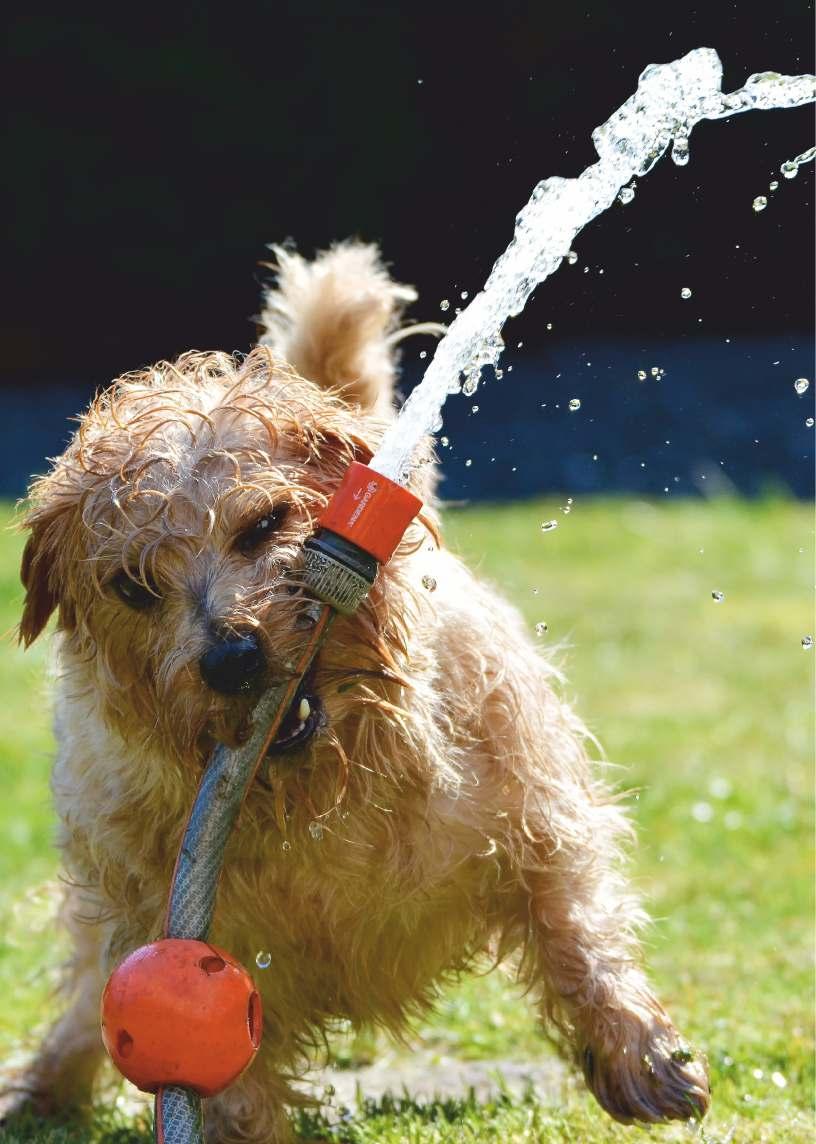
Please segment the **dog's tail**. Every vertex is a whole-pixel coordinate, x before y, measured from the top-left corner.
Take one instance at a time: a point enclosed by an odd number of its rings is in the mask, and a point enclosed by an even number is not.
[[[414,288],[394,282],[383,265],[376,246],[347,241],[319,254],[312,263],[280,246],[273,246],[277,285],[266,292],[261,317],[260,343],[269,345],[305,378],[341,392],[348,400],[383,414],[392,408],[395,374],[395,344],[413,332],[440,333],[445,328],[435,323],[398,328],[403,308],[418,297]]]

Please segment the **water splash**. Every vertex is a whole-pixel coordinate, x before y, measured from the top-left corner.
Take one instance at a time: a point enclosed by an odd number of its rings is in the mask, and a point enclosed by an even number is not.
[[[496,368],[504,347],[501,331],[507,319],[521,312],[536,286],[550,276],[570,254],[574,240],[584,227],[616,201],[621,188],[648,173],[670,146],[673,162],[685,166],[689,157],[689,137],[695,125],[704,119],[719,119],[753,109],[769,110],[799,106],[816,100],[816,77],[765,72],[752,75],[741,89],[727,94],[722,92],[722,64],[715,50],[702,47],[671,63],[648,66],[640,77],[637,90],[592,136],[599,160],[574,179],[553,177],[540,182],[517,217],[513,240],[496,262],[484,287],[456,317],[440,342],[421,383],[413,391],[369,465],[394,480],[406,481],[418,442],[440,424],[441,410],[448,393],[475,393],[484,367]]]

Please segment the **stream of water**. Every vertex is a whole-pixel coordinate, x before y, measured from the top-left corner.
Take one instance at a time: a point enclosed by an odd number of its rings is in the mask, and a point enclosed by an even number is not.
[[[675,62],[648,66],[641,75],[636,92],[591,136],[599,159],[576,178],[551,177],[539,183],[517,217],[513,239],[494,265],[484,287],[451,323],[424,376],[389,429],[369,466],[391,479],[404,482],[409,476],[416,447],[425,434],[438,432],[442,425],[442,408],[448,393],[475,393],[484,367],[496,367],[504,347],[501,332],[507,319],[521,312],[534,289],[558,268],[581,229],[614,203],[621,191],[634,177],[644,176],[670,147],[673,161],[680,166],[688,163],[690,131],[702,120],[724,118],[746,111],[790,108],[816,101],[816,76],[784,76],[772,71],[752,75],[743,87],[731,93],[722,93],[722,64],[714,49],[699,47]],[[801,164],[813,158],[816,149],[812,148],[782,165],[781,174],[791,178]]]

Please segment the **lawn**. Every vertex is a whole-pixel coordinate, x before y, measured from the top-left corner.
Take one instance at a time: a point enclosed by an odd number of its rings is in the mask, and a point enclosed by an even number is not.
[[[781,499],[655,502],[578,499],[567,516],[558,500],[449,512],[447,539],[522,609],[530,625],[547,622],[544,642],[560,645],[574,699],[628,788],[640,838],[634,872],[656,922],[649,935],[648,959],[659,990],[681,1028],[709,1055],[714,1107],[699,1137],[711,1143],[813,1141],[813,1049],[812,726],[813,651],[802,650],[801,637],[812,633],[813,524],[810,508]],[[13,1056],[52,1010],[49,994],[62,947],[52,924],[54,864],[47,780],[50,751],[44,645],[24,654],[12,642],[22,596],[17,577],[21,539],[8,531],[0,536],[0,631],[11,633],[0,647],[0,745],[6,794],[1,803],[0,988],[5,996],[0,1022],[3,1059]],[[301,1123],[302,1137],[389,1144],[474,1141],[606,1142],[638,1139],[637,1131],[612,1124],[580,1086],[567,1077],[543,1092],[427,1103],[403,1098],[361,1103],[333,1129],[321,1120]],[[435,1017],[417,1031],[414,1049],[440,1068],[445,1059],[544,1060],[553,1051],[535,1027],[526,1005],[498,975],[467,979],[443,995]],[[36,1128],[4,1135],[13,1144],[143,1140],[146,1127],[119,1110],[88,1128]],[[335,1045],[335,1061],[352,1069],[386,1049],[398,1063],[413,1054],[362,1037]],[[652,1139],[686,1139],[687,1127],[652,1130]],[[557,518],[558,529],[542,533],[540,522]]]

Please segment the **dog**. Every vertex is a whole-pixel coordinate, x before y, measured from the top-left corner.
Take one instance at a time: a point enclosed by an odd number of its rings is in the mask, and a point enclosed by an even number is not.
[[[638,936],[646,916],[625,880],[623,855],[632,832],[619,801],[589,758],[587,731],[560,696],[560,674],[534,644],[516,611],[442,546],[434,502],[431,448],[428,444],[410,485],[426,505],[356,615],[338,619],[251,789],[227,849],[211,939],[250,966],[261,948],[272,964],[256,976],[265,1012],[265,1041],[253,1065],[228,1090],[204,1103],[210,1141],[287,1141],[291,1134],[287,1112],[305,1099],[294,1083],[336,1019],[403,1032],[411,1018],[433,1006],[439,985],[485,956],[509,964],[533,997],[547,1028],[557,1030],[600,1104],[617,1120],[655,1122],[703,1115],[710,1101],[705,1059],[688,1048],[657,999],[642,969]],[[277,283],[266,296],[259,342],[247,356],[194,352],[121,377],[93,401],[66,450],[30,489],[21,577],[26,591],[19,638],[30,646],[56,611],[54,796],[66,890],[63,914],[74,948],[64,1010],[23,1079],[27,1104],[41,1115],[88,1107],[103,1058],[98,1005],[107,974],[128,952],[160,936],[175,855],[202,771],[216,743],[241,743],[259,693],[284,676],[303,639],[302,547],[351,461],[369,461],[394,413],[396,356],[403,310],[416,294],[391,280],[374,246],[346,242],[310,261],[278,249]]]

